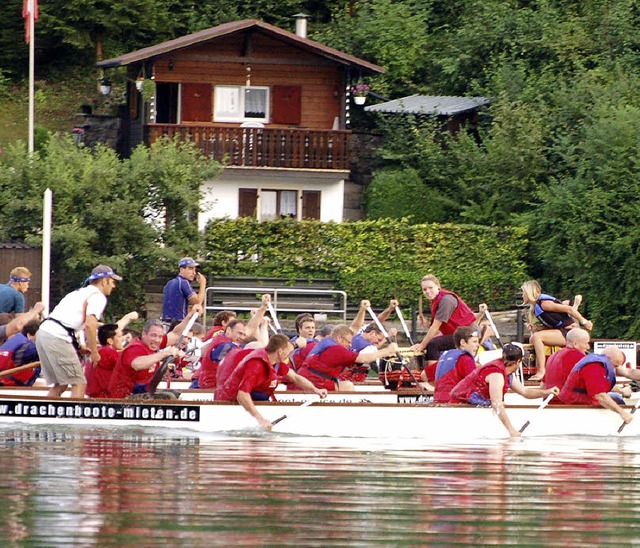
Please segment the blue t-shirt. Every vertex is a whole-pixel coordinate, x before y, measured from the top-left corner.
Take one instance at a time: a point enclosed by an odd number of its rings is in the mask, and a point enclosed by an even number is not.
[[[165,286],[163,292],[163,298],[162,319],[172,319],[183,320],[187,315],[189,306],[188,301],[189,297],[195,293],[189,281],[179,275],[170,281]]]
[[[23,313],[25,309],[25,300],[23,294],[18,291],[9,284],[0,284],[0,313]]]

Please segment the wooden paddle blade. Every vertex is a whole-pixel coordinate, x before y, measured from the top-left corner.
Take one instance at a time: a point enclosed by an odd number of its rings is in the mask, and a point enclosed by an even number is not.
[[[636,411],[640,405],[640,398],[639,398],[633,408],[630,412],[632,416]],[[626,427],[627,423],[623,421],[621,425],[617,431],[617,433],[621,433],[624,429]]]
[[[6,370],[0,372],[0,377],[8,376],[25,370],[34,368],[40,366],[40,362],[36,361],[31,363],[20,366]]]
[[[157,368],[147,386],[147,391],[150,395],[154,395],[156,391],[157,387],[162,380],[170,362],[172,358],[171,356],[164,359],[158,368]]]
[[[286,414],[278,418],[273,421],[272,421],[271,425],[274,426],[283,420],[287,418],[287,416]]]

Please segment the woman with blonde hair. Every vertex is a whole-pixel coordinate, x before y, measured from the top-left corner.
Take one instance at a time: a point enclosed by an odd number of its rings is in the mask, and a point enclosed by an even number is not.
[[[542,293],[540,284],[535,280],[528,280],[522,284],[521,289],[524,303],[529,305],[529,322],[528,327],[531,332],[530,341],[535,350],[537,372],[530,380],[542,380],[545,373],[546,365],[545,346],[565,346],[567,332],[574,327],[581,326],[590,331],[593,326],[592,322],[583,317],[578,308],[582,300],[582,295],[575,295],[574,304],[570,306],[569,301],[562,302],[550,295]],[[536,325],[538,322],[543,325]]]
[[[458,327],[475,325],[477,320],[476,316],[465,302],[456,294],[441,287],[439,279],[430,273],[422,277],[421,286],[423,293],[431,302],[431,324],[426,334],[421,342],[412,346],[411,350],[420,352],[425,351],[425,366],[423,372],[423,380],[431,381],[435,379],[436,366],[441,353],[447,350],[455,348],[454,338],[453,334]],[[426,324],[423,317],[420,324]]]

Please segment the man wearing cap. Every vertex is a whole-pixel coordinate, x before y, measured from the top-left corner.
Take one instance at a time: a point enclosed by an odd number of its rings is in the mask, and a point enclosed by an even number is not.
[[[91,355],[92,363],[98,363],[100,356],[98,349],[97,325],[107,304],[107,298],[115,287],[117,282],[123,278],[116,274],[110,266],[100,265],[94,269],[81,288],[66,295],[41,325],[36,338],[36,345],[41,362],[43,375],[48,384],[52,385],[47,396],[58,397],[66,390],[68,384],[72,386],[71,397],[83,398],[85,394],[86,381],[79,355],[81,351],[77,338],[77,333],[84,328],[87,348],[83,350]]]
[[[188,314],[189,304],[193,305],[198,304],[202,306],[204,302],[206,289],[206,278],[201,272],[196,272],[196,267],[200,266],[192,257],[184,257],[179,262],[179,272],[177,276],[166,284],[163,290],[163,300],[162,317],[163,321],[168,322],[175,320],[182,321]],[[199,289],[197,294],[190,284],[197,278]]]
[[[16,267],[10,273],[10,278],[8,284],[0,284],[0,313],[9,313],[20,314],[25,312],[25,302],[24,293],[28,291],[31,273],[26,267]]]

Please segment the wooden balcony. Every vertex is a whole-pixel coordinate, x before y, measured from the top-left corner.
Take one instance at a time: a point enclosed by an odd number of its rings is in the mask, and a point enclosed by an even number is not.
[[[341,130],[315,130],[284,128],[252,128],[203,126],[168,124],[147,124],[147,143],[151,144],[157,139],[163,136],[184,138],[189,137],[204,154],[213,159],[231,166],[284,168],[349,170],[349,160],[348,139],[351,131]]]

